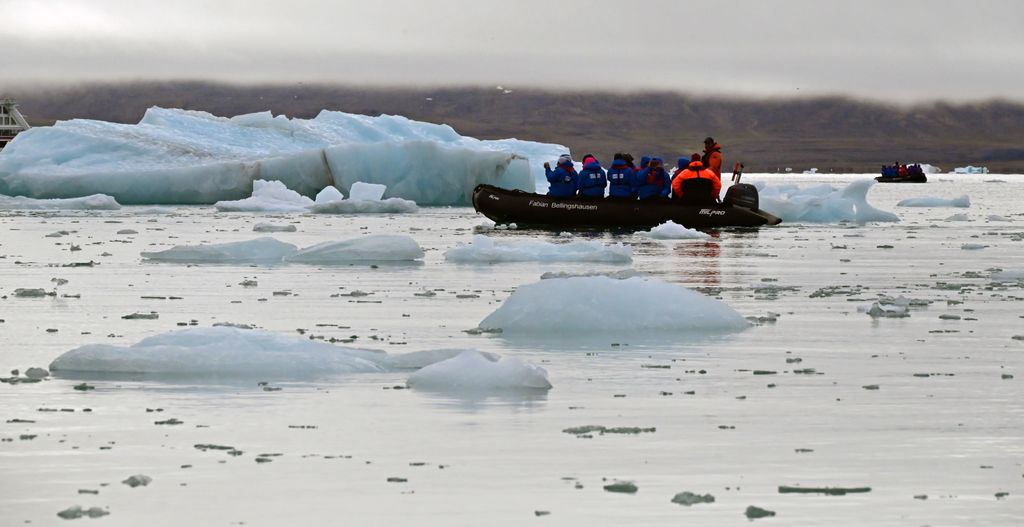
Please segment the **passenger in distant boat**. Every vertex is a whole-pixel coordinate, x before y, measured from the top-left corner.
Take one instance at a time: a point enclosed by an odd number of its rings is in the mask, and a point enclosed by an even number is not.
[[[684,204],[709,204],[717,201],[721,188],[721,182],[718,176],[710,169],[704,167],[701,154],[695,153],[688,159],[684,156],[678,159],[678,172],[672,183],[673,198],[680,200]]]
[[[638,199],[643,200],[661,198],[667,198],[671,190],[671,184],[668,173],[664,170],[662,158],[658,157],[653,157],[650,161],[649,165],[637,174],[637,179],[636,188]]]
[[[651,158],[650,156],[644,155],[646,156],[642,156],[641,160],[640,165],[637,169],[637,173],[645,169],[649,166]]]
[[[633,158],[628,154],[622,154],[616,153],[613,162],[607,173],[609,185],[609,198],[636,200],[635,184],[636,168],[629,165]]]
[[[634,157],[629,153],[623,153],[622,158],[630,168],[634,171],[638,170],[634,162]]]
[[[900,164],[898,170],[898,177],[902,178],[906,178],[908,175],[907,166],[904,164]]]
[[[578,175],[575,170],[572,159],[567,153],[558,158],[556,169],[552,170],[549,163],[544,163],[544,167],[546,172],[546,177],[549,183],[549,190],[547,195],[551,197],[571,197],[575,196],[578,189]]]
[[[711,137],[707,137],[704,141],[704,154],[701,159],[703,166],[708,169],[712,170],[719,179],[721,179],[721,173],[722,161],[721,146]]]
[[[579,196],[595,198],[603,198],[605,194],[605,188],[607,184],[607,178],[604,170],[595,156],[588,154],[583,157],[583,168],[579,174]]]

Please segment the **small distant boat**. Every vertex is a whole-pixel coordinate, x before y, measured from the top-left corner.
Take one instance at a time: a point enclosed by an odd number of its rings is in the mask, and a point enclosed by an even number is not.
[[[17,134],[30,128],[29,124],[18,110],[17,104],[13,99],[0,98],[0,150],[2,150]]]
[[[922,167],[919,164],[909,165],[904,165],[898,166],[894,165],[888,166],[883,166],[881,170],[881,176],[874,178],[878,183],[927,183],[927,178]],[[901,169],[905,170],[905,175],[901,176],[900,171]]]
[[[736,226],[749,227],[780,224],[781,219],[758,208],[757,190],[753,186],[737,184],[730,188],[724,202],[701,205],[685,205],[673,200],[655,200],[645,201],[579,197],[557,198],[482,184],[474,189],[472,197],[474,208],[480,213],[499,224],[515,223],[519,226],[529,226],[553,228],[578,227],[623,228],[653,227],[670,220],[690,228],[714,228]]]

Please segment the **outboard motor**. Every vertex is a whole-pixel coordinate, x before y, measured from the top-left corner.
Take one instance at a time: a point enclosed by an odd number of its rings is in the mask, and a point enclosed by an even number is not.
[[[759,199],[757,190],[754,185],[741,183],[736,183],[727,190],[723,203],[726,205],[739,206],[755,210],[759,209]]]

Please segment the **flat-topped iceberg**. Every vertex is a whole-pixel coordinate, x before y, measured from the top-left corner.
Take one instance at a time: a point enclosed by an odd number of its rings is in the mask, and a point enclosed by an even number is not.
[[[642,236],[654,239],[667,240],[692,239],[710,239],[710,235],[701,231],[690,229],[671,220],[669,220],[657,226],[648,231],[638,233]]]
[[[61,199],[36,199],[24,197],[15,197],[0,195],[0,210],[116,210],[122,207],[113,197],[102,194],[94,194],[89,196]]]
[[[50,372],[107,373],[185,374],[247,376],[270,375],[290,377],[320,374],[382,371],[386,369],[387,355],[379,352],[336,346],[302,337],[257,330],[248,330],[229,327],[212,327],[178,330],[149,337],[129,346],[96,344],[79,347],[60,355],[49,366]]]
[[[0,154],[0,194],[41,198],[69,198],[101,193],[115,197],[121,204],[209,204],[248,197],[256,179],[275,180],[309,198],[330,184],[347,193],[355,181],[388,185],[389,197],[401,197],[425,205],[468,205],[474,186],[483,183],[530,191],[543,176],[542,163],[569,151],[563,146],[515,140],[485,141],[459,135],[449,126],[414,121],[400,116],[368,116],[325,110],[312,119],[291,119],[265,112],[226,118],[204,112],[152,107],[136,125],[80,119],[59,122],[52,126],[32,128],[20,134]]]
[[[500,330],[505,334],[588,334],[613,332],[620,334],[633,335],[654,332],[712,332],[735,331],[746,329],[750,325],[742,316],[725,303],[679,285],[655,279],[639,278],[618,279],[602,276],[593,277],[555,278],[519,287],[501,306],[482,321],[478,327],[487,330]]]
[[[230,264],[249,263],[273,263],[280,262],[285,257],[298,252],[298,247],[292,244],[282,242],[271,237],[262,237],[251,240],[214,244],[192,245],[180,245],[161,251],[142,252],[141,256],[148,260],[154,261],[184,263],[226,263]]]
[[[896,206],[907,207],[953,207],[966,208],[970,207],[970,199],[968,195],[963,195],[959,197],[950,199],[946,198],[930,197],[908,198],[898,202]]]
[[[793,185],[766,185],[762,182],[758,182],[759,200],[760,208],[779,217],[785,222],[824,223],[837,223],[841,221],[850,221],[859,223],[874,222],[895,222],[900,220],[895,214],[877,209],[868,203],[866,197],[867,193],[876,182],[871,179],[852,181],[843,189],[837,189],[828,184],[804,188]]]
[[[339,241],[325,242],[300,250],[293,254],[285,256],[284,261],[289,262],[322,265],[361,261],[414,261],[424,257],[424,251],[414,239],[407,235],[383,234],[377,234]]]
[[[500,240],[482,235],[475,235],[470,244],[452,248],[445,252],[446,261],[461,263],[486,263],[535,261],[540,262],[582,262],[605,263],[628,263],[632,261],[632,249],[622,244],[605,245],[596,241],[573,241],[568,243],[558,244],[536,240]]]
[[[413,261],[424,257],[424,252],[416,241],[407,235],[377,234],[346,240],[325,242],[301,249],[294,245],[277,240],[271,237],[263,237],[251,240],[217,244],[183,245],[161,251],[143,252],[140,256],[151,261],[180,263],[271,264],[286,262],[320,265],[339,264],[360,261]]]
[[[515,357],[502,358],[474,351],[465,351],[452,358],[429,365],[410,375],[407,384],[413,388],[431,390],[456,391],[502,390],[517,389],[546,390],[552,387],[545,369],[525,362]]]
[[[338,346],[300,336],[250,329],[222,326],[206,328],[191,328],[155,335],[128,346],[101,344],[86,345],[67,351],[52,361],[48,369],[56,375],[83,377],[117,374],[140,374],[195,377],[209,376],[271,380],[308,378],[351,373],[395,372],[424,368],[410,376],[409,385],[419,388],[450,391],[468,390],[547,389],[551,387],[544,369],[513,358],[504,358],[488,353],[460,350],[431,350],[393,355],[380,351]]]

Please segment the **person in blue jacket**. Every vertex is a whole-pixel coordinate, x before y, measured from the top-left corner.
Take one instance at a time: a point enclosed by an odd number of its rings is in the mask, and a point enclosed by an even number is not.
[[[636,169],[630,165],[626,157],[629,154],[616,154],[612,164],[607,173],[607,177],[609,182],[609,197],[620,199],[636,199],[635,184],[635,179]]]
[[[549,163],[544,164],[547,179],[550,185],[547,195],[553,197],[571,197],[575,196],[578,189],[578,175],[575,170],[572,159],[567,153],[558,158],[556,169],[552,170]]]
[[[605,194],[605,188],[607,184],[606,173],[595,156],[588,154],[583,157],[583,169],[580,171],[578,179],[580,196],[595,198],[603,198]]]
[[[636,189],[639,200],[658,198],[667,198],[671,190],[671,183],[668,173],[664,170],[663,161],[660,157],[653,157],[649,165],[637,174]]]

